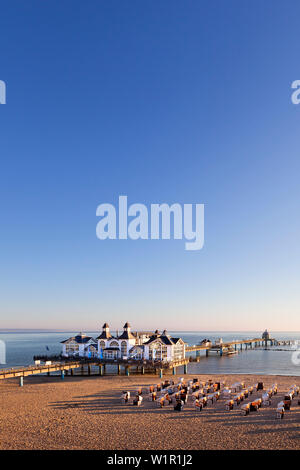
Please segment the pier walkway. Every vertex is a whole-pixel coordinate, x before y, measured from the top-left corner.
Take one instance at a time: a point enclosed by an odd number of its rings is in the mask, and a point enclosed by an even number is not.
[[[48,376],[52,373],[59,372],[63,380],[66,375],[74,376],[74,370],[79,369],[79,375],[92,375],[92,367],[98,367],[98,375],[102,376],[106,374],[106,366],[115,366],[117,369],[117,374],[120,375],[123,368],[125,375],[129,376],[131,372],[143,374],[148,373],[158,374],[161,378],[164,372],[171,370],[173,375],[175,375],[178,367],[183,366],[183,371],[186,375],[188,363],[194,359],[190,356],[183,359],[171,362],[151,361],[142,360],[138,361],[117,359],[118,360],[88,359],[82,358],[74,361],[62,360],[52,362],[50,357],[46,360],[44,364],[38,364],[29,366],[4,369],[0,369],[0,380],[15,378],[19,378],[19,383],[22,387],[24,377],[41,374],[47,374]],[[256,348],[260,346],[276,345],[279,343],[274,339],[269,339],[255,338],[251,339],[241,340],[218,344],[186,346],[186,352],[191,353],[196,351],[196,361],[200,361],[200,352],[205,350],[207,357],[212,351],[222,356],[229,352],[234,352],[240,349]]]
[[[192,346],[186,346],[186,352],[196,352],[196,358],[200,358],[200,351],[206,351],[206,356],[208,356],[210,352],[217,352],[221,356],[229,350],[237,351],[239,346],[240,351],[241,350],[243,349],[254,348],[261,346],[268,347],[268,343],[271,346],[277,345],[278,341],[273,338],[265,339],[259,338],[250,339],[240,340],[218,344],[202,345],[201,344]]]
[[[68,371],[79,367],[82,365],[78,362],[59,363],[44,364],[20,367],[11,368],[7,369],[0,369],[0,380],[5,379],[17,377],[24,377],[32,375],[41,374],[46,374],[44,373],[50,374],[51,372],[64,371],[62,370]]]
[[[151,373],[158,374],[161,378],[163,375],[163,371],[172,370],[172,372],[175,376],[178,367],[183,366],[185,375],[187,372],[187,365],[189,362],[189,358],[184,359],[165,363],[166,362],[154,361],[136,361],[114,360],[81,359],[77,361],[56,362],[45,364],[5,369],[0,369],[0,380],[15,378],[20,378],[20,386],[23,386],[23,378],[32,375],[44,374],[51,375],[49,373],[60,372],[61,378],[64,379],[65,375],[74,375],[74,370],[79,368],[79,375],[92,375],[92,367],[98,367],[98,375],[102,376],[106,374],[106,366],[115,366],[117,369],[117,374],[120,375],[123,367],[125,375],[129,376],[130,372],[141,373],[139,374]]]

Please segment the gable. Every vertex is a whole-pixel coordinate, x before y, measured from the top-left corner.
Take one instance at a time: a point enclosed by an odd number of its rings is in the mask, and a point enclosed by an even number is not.
[[[140,350],[138,351],[143,351],[144,348],[143,345],[137,345],[133,346],[130,350],[131,351]]]
[[[165,343],[159,338],[157,338],[148,343],[150,347],[151,346],[158,345],[158,344],[161,345],[165,345]]]
[[[64,344],[72,345],[76,345],[77,344],[75,340],[73,339],[75,338],[69,338],[69,339],[62,342]]]
[[[183,340],[180,338],[171,338],[174,344],[176,345],[181,344],[179,345],[183,345],[185,344]]]

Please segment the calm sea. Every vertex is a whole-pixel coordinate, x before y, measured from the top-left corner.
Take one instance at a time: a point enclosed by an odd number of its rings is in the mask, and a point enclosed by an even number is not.
[[[211,374],[241,373],[275,375],[274,374],[300,376],[300,365],[294,364],[292,360],[293,348],[286,346],[279,346],[268,350],[260,349],[247,350],[234,355],[221,357],[212,355],[208,357],[201,353],[201,358],[199,363],[190,363],[189,368],[189,373],[206,374],[213,373]],[[49,355],[60,353],[61,349],[60,341],[74,335],[74,332],[21,332],[0,332],[0,340],[4,341],[6,346],[6,364],[0,365],[0,367],[12,367],[33,364],[33,355]],[[224,342],[229,341],[261,337],[261,332],[170,332],[173,336],[180,337],[190,345],[194,345],[205,338],[212,340],[222,337]],[[271,336],[279,340],[286,340],[299,341],[299,350],[300,348],[300,332],[271,332]],[[99,335],[99,332],[87,332],[88,335],[95,337]],[[286,349],[282,352],[278,349]]]

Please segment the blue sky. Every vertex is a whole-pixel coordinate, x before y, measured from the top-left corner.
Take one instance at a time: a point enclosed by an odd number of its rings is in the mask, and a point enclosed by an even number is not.
[[[119,329],[127,319],[136,328],[160,328],[192,330],[259,330],[267,327],[274,330],[300,330],[299,157],[300,106],[291,104],[291,83],[300,77],[299,2],[291,0],[286,4],[279,0],[171,1],[33,1],[8,2],[2,6],[0,20],[1,59],[0,78],[7,84],[7,105],[0,105],[1,170],[0,175],[1,247],[0,275],[1,328],[64,328],[88,330],[100,328],[104,320]],[[97,205],[107,202],[115,204],[121,194],[127,195],[129,203],[205,203],[205,247],[199,252],[185,252],[183,241],[98,240],[95,234]]]

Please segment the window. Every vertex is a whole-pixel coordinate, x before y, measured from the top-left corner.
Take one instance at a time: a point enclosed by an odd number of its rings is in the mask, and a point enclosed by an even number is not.
[[[109,345],[109,347],[115,347],[119,348],[119,343],[116,341],[112,341]]]
[[[105,350],[104,353],[104,358],[109,359],[117,359],[118,357],[118,350]]]
[[[143,353],[142,349],[138,348],[136,348],[131,352],[130,357],[137,360],[142,360],[143,358]]]
[[[121,356],[127,356],[127,345],[126,341],[122,341],[121,344]]]
[[[155,342],[157,343],[152,343],[149,348],[149,359],[152,360],[161,360],[162,358],[162,346],[160,342]]]
[[[179,342],[174,346],[173,351],[173,359],[176,360],[183,359],[184,357],[184,344],[183,344],[180,342]]]
[[[100,343],[100,348],[103,350],[105,347],[105,341],[100,341],[99,345]]]
[[[91,345],[87,348],[86,353],[88,356],[89,357],[95,357],[97,355],[97,351],[95,347],[92,345]]]
[[[65,344],[66,348],[66,353],[69,354],[73,354],[79,351],[79,347],[78,343],[72,342]]]

